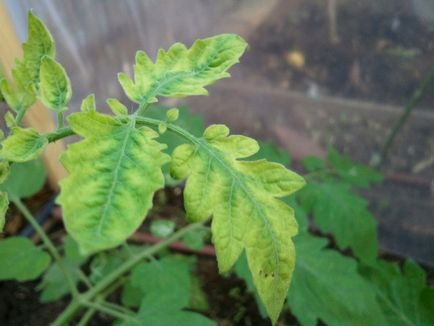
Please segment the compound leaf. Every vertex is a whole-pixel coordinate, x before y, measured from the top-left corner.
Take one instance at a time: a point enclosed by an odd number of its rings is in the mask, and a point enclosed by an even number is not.
[[[90,111],[71,114],[68,119],[71,129],[84,138],[81,142],[71,145],[61,158],[63,164],[69,173],[68,177],[61,182],[61,194],[58,199],[63,209],[65,225],[68,231],[78,243],[83,253],[90,253],[114,247],[120,244],[138,228],[152,204],[153,193],[164,185],[164,178],[160,167],[168,161],[169,157],[160,151],[166,147],[154,140],[159,134],[146,127],[136,128],[134,120],[124,122],[109,116]]]
[[[29,239],[22,237],[10,237],[0,241],[0,280],[10,280],[25,281],[32,280],[40,276],[42,272],[44,272],[48,266],[51,260],[49,255],[39,248],[36,247]]]
[[[317,325],[319,320],[328,325],[385,325],[385,320],[380,308],[376,301],[374,292],[370,286],[357,271],[357,263],[354,259],[343,256],[336,251],[323,249],[327,244],[327,240],[314,237],[305,233],[295,237],[295,245],[297,252],[297,260],[292,283],[288,295],[288,304],[292,312],[298,319],[302,325]]]
[[[348,155],[340,154],[337,150],[332,147],[329,147],[327,156],[328,160],[333,167],[341,178],[344,181],[352,185],[365,188],[369,186],[372,183],[377,183],[383,181],[383,176],[374,170],[365,165],[357,164],[350,159]]]
[[[48,143],[47,138],[41,135],[35,130],[31,128],[24,128],[14,127],[10,136],[2,142],[2,147],[0,151],[0,158],[3,159],[14,162],[24,162],[33,160],[37,158],[45,148]]]
[[[40,71],[40,93],[42,103],[47,107],[54,111],[59,112],[65,111],[72,94],[69,78],[68,78],[64,69],[60,64],[50,57],[45,56],[42,60]]]
[[[134,82],[124,73],[119,74],[118,79],[126,94],[132,101],[143,104],[157,102],[157,96],[172,97],[182,97],[190,95],[207,95],[207,91],[204,87],[220,79],[231,76],[226,71],[236,63],[247,47],[247,43],[238,35],[230,34],[223,34],[208,38],[197,40],[189,50],[182,43],[174,43],[167,52],[160,48],[155,64],[144,51],[138,51],[136,55],[136,62],[134,68]]]
[[[434,325],[434,310],[432,309],[434,305],[434,288],[427,287],[426,282],[426,275],[423,269],[415,263],[411,261],[406,261],[401,271],[400,267],[395,263],[391,263],[383,261],[378,261],[369,266],[361,266],[361,272],[371,283],[376,294],[377,299],[390,325]]]
[[[212,125],[205,130],[202,138],[194,138],[194,143],[182,145],[175,149],[172,158],[171,172],[173,177],[178,178],[188,177],[184,194],[184,201],[187,214],[191,221],[201,221],[213,214],[212,229],[213,239],[216,249],[220,272],[226,272],[234,265],[244,248],[256,288],[273,322],[277,319],[286,296],[294,266],[295,254],[291,239],[297,232],[297,226],[292,209],[277,198],[291,194],[304,185],[304,180],[299,175],[286,169],[283,165],[262,160],[252,161],[243,161],[237,159],[249,157],[259,150],[256,140],[240,135],[228,136],[229,130],[225,125]]]
[[[378,249],[376,222],[374,218],[367,209],[367,202],[362,198],[351,192],[350,186],[345,184],[328,182],[319,183],[311,182],[296,196],[300,199],[301,204],[306,211],[312,213],[315,223],[323,232],[329,232],[333,234],[336,240],[337,246],[342,249],[351,248],[356,256],[361,259],[368,261],[375,259]]]

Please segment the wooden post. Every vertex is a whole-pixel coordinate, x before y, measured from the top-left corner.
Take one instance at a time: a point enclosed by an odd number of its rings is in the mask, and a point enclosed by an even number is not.
[[[21,43],[17,35],[13,25],[9,17],[6,6],[3,0],[0,0],[0,23],[1,21],[0,36],[1,43],[0,50],[0,65],[6,77],[11,79],[11,69],[13,68],[16,58],[22,57],[22,52]],[[58,181],[67,175],[65,170],[58,160],[59,155],[64,151],[66,145],[61,141],[56,142],[48,145],[42,156],[46,167],[50,184],[55,190],[58,190]],[[24,120],[24,124],[35,129],[39,132],[48,132],[54,130],[56,126],[51,112],[47,109],[38,101],[27,111]]]

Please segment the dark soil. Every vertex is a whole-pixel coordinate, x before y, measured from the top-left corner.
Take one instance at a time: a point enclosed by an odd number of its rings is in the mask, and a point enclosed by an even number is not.
[[[247,53],[245,63],[252,65],[256,71],[262,70],[262,74],[279,87],[306,92],[311,95],[322,94],[402,105],[408,100],[421,81],[428,76],[430,69],[434,69],[434,28],[427,23],[423,23],[414,13],[409,2],[399,5],[391,1],[389,5],[368,1],[337,1],[336,12],[336,40],[330,35],[330,17],[326,1],[281,1],[270,19],[265,22],[249,40],[252,50]],[[305,63],[301,68],[292,65],[287,56],[296,51],[304,57]],[[434,101],[434,92],[429,92],[421,105],[430,106]]]

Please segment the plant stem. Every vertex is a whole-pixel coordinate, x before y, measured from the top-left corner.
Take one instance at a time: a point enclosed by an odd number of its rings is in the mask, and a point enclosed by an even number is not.
[[[184,228],[183,228],[176,232],[170,237],[144,250],[138,254],[133,256],[121,265],[115,270],[95,285],[94,288],[89,291],[85,294],[86,299],[91,299],[103,290],[118,278],[135,266],[138,263],[144,259],[155,254],[180,238],[185,234],[193,230],[201,227],[204,223],[194,223],[196,224],[191,224]]]
[[[63,138],[74,135],[75,134],[71,128],[69,127],[63,127],[65,128],[60,128],[52,132],[44,134],[44,135],[48,140],[50,142],[54,142]]]
[[[17,114],[15,120],[15,121],[18,126],[22,122],[22,118],[23,119],[26,112],[26,109],[24,108],[20,108],[22,109],[17,110]]]
[[[134,116],[143,116],[144,114],[150,106],[151,105],[145,102],[144,102],[140,104],[138,109],[137,110],[134,114]]]
[[[78,326],[86,326],[93,316],[97,310],[94,308],[89,308],[82,317],[77,325]]]
[[[64,112],[62,111],[63,112],[58,112],[57,115],[57,128],[59,129],[64,127]]]
[[[125,314],[132,316],[134,316],[135,313],[132,311],[122,306],[106,301],[102,300],[102,301],[97,300],[97,302],[98,302],[102,305]]]
[[[200,228],[207,222],[205,221],[199,223],[191,224],[177,231],[170,237],[144,250],[138,254],[131,257],[116,269],[101,280],[91,289],[85,293],[80,295],[79,300],[73,300],[69,306],[61,314],[51,326],[62,326],[66,324],[70,318],[74,315],[81,305],[87,305],[89,308],[89,302],[114,282],[131,269],[142,260],[153,255],[163,249],[167,247],[187,233]]]
[[[40,226],[31,213],[24,204],[19,198],[11,198],[11,200],[29,223],[30,223],[40,237],[50,253],[53,257],[64,275],[70,289],[73,298],[78,298],[79,293],[72,278],[64,264],[57,250],[54,245]]]
[[[402,115],[400,117],[398,121],[396,122],[386,140],[381,153],[379,164],[383,163],[387,157],[388,152],[392,146],[397,135],[400,131],[410,115],[415,106],[420,102],[426,93],[430,86],[434,81],[434,68],[428,77],[422,81],[422,82],[413,94],[410,100],[407,104]]]
[[[111,308],[98,302],[83,302],[84,306],[98,310],[114,317],[120,319],[127,321],[134,322],[138,324],[136,325],[140,325],[139,321],[134,317]]]

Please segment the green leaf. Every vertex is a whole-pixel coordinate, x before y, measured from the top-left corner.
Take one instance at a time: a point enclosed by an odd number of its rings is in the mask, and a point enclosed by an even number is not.
[[[347,155],[338,153],[333,147],[329,147],[328,152],[328,159],[331,164],[336,170],[342,180],[352,185],[365,188],[369,186],[372,183],[377,183],[383,181],[383,176],[376,171],[364,165],[357,164],[350,159]]]
[[[223,34],[208,38],[197,40],[189,50],[182,43],[174,43],[166,53],[163,49],[159,50],[155,64],[144,51],[138,51],[136,55],[136,62],[134,68],[134,83],[125,73],[119,73],[118,78],[120,83],[129,99],[137,103],[152,103],[157,102],[157,97],[161,96],[168,97],[182,97],[190,95],[208,95],[207,91],[204,87],[220,79],[231,76],[226,71],[236,63],[247,47],[247,43],[239,36],[232,34]]]
[[[166,147],[153,139],[159,135],[148,127],[135,128],[133,120],[123,123],[112,117],[94,112],[83,112],[70,115],[68,119],[71,129],[85,139],[80,142],[69,146],[68,150],[62,155],[61,160],[70,175],[61,182],[61,193],[57,201],[62,205],[65,224],[68,231],[79,244],[83,253],[90,253],[114,247],[126,240],[138,227],[142,222],[152,204],[153,193],[164,185],[164,178],[160,168],[168,160],[168,156],[160,151]]]
[[[305,211],[312,214],[316,225],[324,232],[333,234],[336,240],[337,246],[341,249],[351,248],[354,254],[359,258],[366,261],[370,261],[376,258],[378,249],[377,230],[377,222],[367,209],[367,202],[362,198],[353,193],[349,185],[329,182],[319,183],[311,182],[297,195]]]
[[[42,60],[40,72],[40,94],[42,103],[47,107],[56,112],[64,112],[72,94],[72,92],[69,79],[63,67],[51,57],[45,56]]]
[[[17,127],[17,123],[16,123],[14,115],[9,111],[5,113],[4,118],[6,125],[8,128],[13,129],[15,127]]]
[[[184,235],[181,240],[188,247],[194,250],[201,250],[205,245],[206,240],[209,238],[209,234],[208,230],[204,229],[198,229],[193,232],[189,232]]]
[[[14,111],[17,112],[21,110],[25,109],[29,107],[36,101],[36,97],[35,93],[33,89],[25,88],[17,84],[15,88],[4,78],[0,83],[0,91],[9,107]]]
[[[4,160],[0,160],[0,184],[2,184],[8,177],[10,173],[10,164],[9,162]]]
[[[48,144],[48,140],[45,136],[41,135],[35,130],[31,128],[25,128],[13,127],[11,135],[2,142],[2,147],[0,151],[0,159],[3,159],[14,162],[24,162],[33,160],[37,158],[42,152]]]
[[[38,85],[39,81],[40,67],[42,58],[45,56],[55,57],[56,50],[54,41],[50,33],[42,21],[29,10],[28,17],[28,39],[23,45],[24,56],[23,63],[27,71],[28,75],[25,76],[31,84]]]
[[[411,261],[406,261],[401,271],[398,264],[385,262],[380,260],[370,266],[361,266],[361,273],[371,282],[378,301],[382,308],[387,319],[389,325],[434,325],[434,312],[433,308],[434,304],[433,288],[428,288],[424,270],[415,263]]]
[[[144,263],[139,265],[133,269],[131,277],[131,284],[142,292],[143,297],[137,317],[139,321],[147,325],[157,326],[164,325],[215,325],[212,321],[196,313],[182,310],[183,308],[187,307],[190,301],[191,278],[189,272],[189,266],[187,262],[183,260],[168,256],[158,261],[156,260],[149,263]],[[123,323],[120,325],[137,325],[134,323]]]
[[[15,111],[25,110],[33,104],[36,100],[36,94],[35,90],[38,89],[41,60],[44,56],[55,56],[55,46],[53,38],[41,20],[35,16],[29,10],[28,19],[28,39],[23,45],[24,58],[21,60],[16,60],[16,67],[12,70],[12,74],[14,81],[14,85],[9,84],[5,79],[0,82],[0,90],[10,107]]]
[[[50,256],[42,250],[34,245],[29,239],[22,237],[10,237],[0,241],[0,280],[9,280],[26,281],[35,279],[41,275],[47,268],[50,262]]]
[[[107,251],[102,252],[95,255],[91,262],[90,267],[91,272],[90,277],[91,282],[95,284],[104,277],[116,269],[123,263],[133,255],[145,249],[145,245],[137,246],[127,245],[115,250]]]
[[[161,238],[165,238],[171,235],[174,231],[176,226],[175,222],[174,222],[170,220],[154,220],[156,221],[152,221],[150,228],[151,233],[155,236]]]
[[[170,108],[166,113],[166,115],[167,121],[171,122],[175,122],[179,117],[179,109],[177,108]]]
[[[90,94],[83,100],[80,109],[83,112],[97,111],[96,110],[95,96],[94,94]]]
[[[224,125],[213,125],[206,129],[202,138],[195,139],[194,144],[185,144],[178,147],[172,155],[171,174],[176,178],[188,177],[184,194],[184,202],[188,218],[192,221],[201,221],[213,215],[212,227],[213,239],[216,250],[220,272],[227,272],[245,249],[249,264],[259,294],[273,322],[277,320],[290,282],[295,259],[295,253],[291,239],[297,232],[297,226],[292,209],[277,198],[286,196],[300,189],[304,184],[304,180],[299,175],[286,169],[283,165],[262,160],[254,161],[245,161],[237,160],[253,155],[259,148],[256,141],[245,136],[238,135],[228,136],[230,130]]]
[[[165,133],[167,130],[167,124],[164,122],[160,122],[158,126],[158,131],[160,135],[161,133],[161,135]]]
[[[57,263],[53,263],[44,275],[42,281],[38,284],[37,289],[41,291],[40,300],[43,303],[53,302],[69,294],[70,288],[65,280],[65,276]],[[87,258],[79,253],[77,244],[71,237],[66,237],[64,243],[64,257],[61,258],[64,266],[67,270],[75,284],[79,283],[80,277],[79,267],[86,262]]]
[[[304,158],[303,158],[302,162],[303,166],[308,172],[312,172],[324,170],[326,167],[325,168],[325,163],[321,158],[314,156],[308,156]]]
[[[327,325],[386,325],[384,317],[376,301],[374,292],[371,287],[357,272],[357,262],[353,259],[342,255],[332,250],[326,250],[327,240],[304,234],[295,237],[295,244],[297,252],[297,260],[292,283],[288,295],[288,304],[292,312],[303,326],[310,325],[317,325],[320,320]]]
[[[10,174],[6,181],[0,185],[0,189],[7,192],[10,199],[17,198],[24,198],[31,197],[41,189],[45,182],[46,174],[42,160],[36,160],[23,163],[15,163],[10,166]]]
[[[3,231],[5,224],[5,216],[8,209],[9,203],[8,197],[7,193],[3,192],[0,192],[0,232],[4,232]]]
[[[106,100],[106,101],[109,106],[114,114],[118,116],[124,115],[128,115],[128,108],[117,99],[115,98],[110,98]]]

